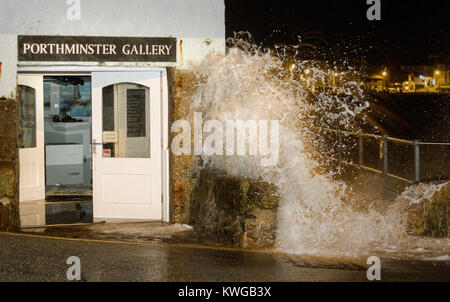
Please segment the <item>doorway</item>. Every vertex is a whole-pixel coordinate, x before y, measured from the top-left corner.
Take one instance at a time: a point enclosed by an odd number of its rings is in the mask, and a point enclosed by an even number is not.
[[[165,70],[156,68],[133,71],[103,68],[81,73],[31,73],[19,75],[19,116],[23,125],[21,132],[23,143],[19,151],[20,159],[20,187],[21,219],[23,225],[42,225],[92,222],[96,219],[159,220],[168,221],[168,110],[167,80]]]
[[[90,76],[44,76],[44,131],[45,145],[46,201],[60,201],[68,198],[75,199],[92,199],[92,164],[91,145],[92,113],[91,80]]]
[[[93,221],[92,190],[92,157],[91,153],[92,105],[91,76],[71,76],[43,76],[44,106],[44,131],[45,153],[45,180],[46,224],[88,223]]]

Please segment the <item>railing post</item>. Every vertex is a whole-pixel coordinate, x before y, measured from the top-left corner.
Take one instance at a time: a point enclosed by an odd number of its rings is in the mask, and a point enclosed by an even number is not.
[[[383,159],[383,187],[385,196],[387,196],[388,189],[387,186],[387,182],[388,164],[388,150],[387,139],[385,135],[382,138]]]
[[[413,142],[414,150],[414,166],[415,182],[420,182],[420,146],[417,139]]]
[[[362,166],[363,164],[363,137],[361,133],[359,135],[359,165]]]

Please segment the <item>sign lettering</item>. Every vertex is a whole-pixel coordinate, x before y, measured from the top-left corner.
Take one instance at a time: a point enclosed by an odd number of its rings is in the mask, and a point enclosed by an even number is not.
[[[176,62],[176,38],[115,37],[99,37],[77,36],[18,36],[18,61],[69,61],[114,62]]]

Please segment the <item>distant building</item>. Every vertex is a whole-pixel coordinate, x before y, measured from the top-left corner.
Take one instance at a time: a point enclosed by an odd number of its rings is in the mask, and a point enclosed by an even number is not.
[[[373,74],[366,78],[365,85],[366,89],[368,90],[377,91],[381,91],[384,89],[384,85],[383,83],[384,79],[381,75]]]
[[[411,93],[450,93],[450,77],[449,60],[441,57],[430,57],[428,63],[417,65],[392,66],[383,71],[372,71],[365,79],[366,90]]]
[[[402,83],[404,88],[408,87],[407,91],[403,92],[434,92],[439,93],[450,92],[450,79],[449,58],[430,57],[430,61],[435,61],[428,64],[420,65],[412,65],[400,66],[400,69],[404,72],[408,74],[408,80]]]

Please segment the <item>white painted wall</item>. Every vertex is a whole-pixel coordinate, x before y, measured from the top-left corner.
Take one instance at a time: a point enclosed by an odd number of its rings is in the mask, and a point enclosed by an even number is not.
[[[199,62],[211,51],[225,52],[225,11],[224,0],[80,0],[80,20],[68,20],[67,11],[72,5],[66,4],[78,0],[0,0],[0,34],[17,35],[78,35],[101,36],[113,36],[176,37],[178,41],[178,48],[177,67],[186,68],[188,62]],[[179,48],[182,40],[182,49]]]
[[[0,85],[0,98],[15,99],[16,95],[17,75],[17,37],[14,35],[0,35],[0,60],[1,64]]]

